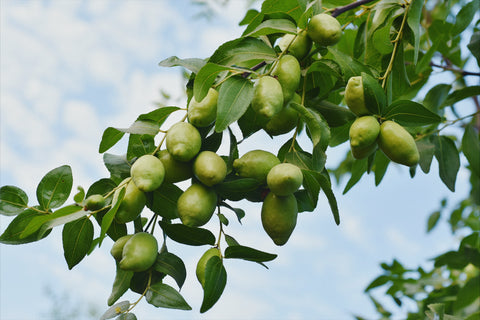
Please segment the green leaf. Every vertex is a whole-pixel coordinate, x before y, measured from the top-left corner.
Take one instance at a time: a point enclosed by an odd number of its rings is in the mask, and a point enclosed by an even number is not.
[[[314,146],[320,143],[322,136],[322,132],[323,130],[321,124],[323,120],[315,113],[311,111],[304,106],[300,104],[296,103],[290,103],[290,106],[297,111],[300,115],[302,119],[306,124],[308,129],[309,129],[310,137]]]
[[[333,60],[337,62],[341,69],[343,73],[343,78],[346,83],[350,77],[361,75],[363,71],[368,74],[372,74],[368,67],[359,62],[348,55],[334,48],[330,47],[328,48],[329,54],[333,55]]]
[[[407,23],[409,27],[412,31],[414,36],[414,58],[413,63],[416,64],[417,62],[419,49],[420,39],[420,31],[421,17],[422,9],[424,4],[424,0],[412,0],[410,4],[409,9],[407,13]]]
[[[477,31],[472,34],[469,44],[467,46],[471,53],[475,58],[477,62],[477,66],[478,64],[480,67],[480,31]]]
[[[293,18],[298,21],[306,9],[306,7],[301,1],[293,0],[267,0],[262,3],[261,13],[266,14],[278,14],[280,13],[287,14]]]
[[[178,110],[180,110],[180,108],[173,106],[168,106],[164,107],[158,108],[148,113],[139,115],[136,121],[141,121],[152,122],[156,123],[159,127],[163,124],[170,115],[172,113]]]
[[[159,272],[166,274],[172,277],[176,282],[179,288],[181,289],[185,281],[186,277],[186,269],[183,261],[179,257],[172,253],[166,252],[160,252],[154,265],[154,269]]]
[[[318,198],[320,191],[320,185],[317,179],[316,178],[315,172],[308,170],[302,169],[303,177],[303,186],[307,194],[310,201],[310,205],[315,208],[317,206]]]
[[[451,88],[451,85],[445,84],[438,84],[432,88],[428,91],[423,102],[423,105],[428,109],[434,112],[438,112],[438,111],[448,97],[448,94]]]
[[[94,227],[90,220],[86,216],[79,219],[65,224],[62,233],[64,256],[70,270],[84,258],[90,249],[93,240],[94,232]]]
[[[117,185],[113,180],[107,178],[103,178],[99,180],[98,180],[91,185],[88,189],[86,195],[87,198],[92,195],[96,194],[105,195],[111,192]]]
[[[365,100],[365,104],[370,112],[374,114],[381,115],[386,105],[386,97],[385,93],[383,89],[375,78],[368,74],[364,72],[361,73],[362,78],[364,93]]]
[[[468,280],[462,288],[458,291],[457,298],[454,304],[454,310],[459,311],[464,308],[465,308],[471,304],[479,298],[480,276],[476,276]]]
[[[422,105],[416,102],[408,100],[398,100],[389,105],[384,115],[385,119],[395,121],[403,126],[422,126],[426,125],[439,123],[442,118],[435,113],[426,108]]]
[[[45,215],[33,209],[27,209],[19,214],[12,220],[3,233],[0,237],[0,243],[13,245],[22,244],[33,242],[39,240],[36,233],[34,233],[29,236],[25,237],[20,237],[20,236],[28,225],[34,219]],[[44,237],[48,235],[47,232]]]
[[[223,132],[229,125],[239,119],[247,110],[253,97],[253,83],[249,80],[239,76],[235,76],[228,79],[222,84],[219,90],[219,94],[217,106],[217,118],[215,124],[215,132]]]
[[[195,78],[193,90],[195,99],[197,101],[201,101],[203,100],[214,83],[219,73],[229,70],[231,68],[213,63],[207,63],[200,69]]]
[[[159,66],[164,67],[171,67],[180,66],[185,68],[193,72],[194,73],[198,73],[198,71],[206,64],[205,60],[197,58],[193,58],[181,59],[176,56],[172,56],[159,62]]]
[[[103,133],[101,141],[99,147],[99,153],[103,153],[112,147],[124,136],[125,132],[123,132],[117,129],[112,127],[108,127]]]
[[[85,197],[85,191],[83,187],[79,186],[77,188],[78,192],[74,195],[74,200],[77,204],[81,204],[84,201]]]
[[[105,153],[103,159],[105,166],[110,173],[112,179],[119,183],[121,181],[130,176],[131,163],[127,160],[125,156],[121,156]]]
[[[375,279],[369,284],[365,290],[365,292],[367,292],[372,289],[379,287],[387,283],[390,279],[388,276],[382,275]]]
[[[134,313],[129,312],[128,313],[124,313],[120,315],[115,319],[117,320],[137,320],[137,318]]]
[[[457,35],[463,32],[470,24],[475,16],[475,14],[479,12],[480,6],[480,1],[476,0],[473,0],[462,6],[462,7],[456,16],[454,27],[452,31],[452,35]]]
[[[38,238],[42,238],[45,233],[57,226],[65,224],[79,219],[87,215],[87,211],[84,211],[82,207],[76,206],[67,206],[69,207],[64,207],[56,211],[53,215],[48,221],[44,222],[35,234],[36,234]]]
[[[462,100],[473,96],[477,96],[480,95],[480,86],[470,86],[451,92],[453,93],[449,94],[447,98],[443,104],[443,106],[450,106]]]
[[[155,144],[154,137],[150,135],[130,134],[127,150],[127,160],[131,160],[136,157],[139,157],[146,154],[151,154],[156,148]]]
[[[204,295],[201,307],[199,312],[203,313],[209,310],[218,300],[222,294],[224,289],[226,285],[227,278],[227,274],[225,269],[223,265],[223,261],[217,256],[212,256],[208,261],[206,265],[205,272],[205,276]]]
[[[464,134],[462,140],[462,150],[470,165],[471,170],[480,178],[480,142],[478,133],[475,130],[472,124],[468,124],[465,128]]]
[[[160,282],[150,286],[145,296],[148,303],[158,307],[175,309],[186,310],[190,310],[192,309],[185,300],[179,292],[170,286],[166,284]]]
[[[324,118],[328,124],[329,127],[339,127],[344,125],[352,121],[356,118],[356,115],[347,108],[336,105],[328,101],[324,100],[314,99],[306,102],[306,107],[314,109],[320,113]]]
[[[228,246],[225,250],[224,257],[226,258],[241,259],[249,261],[258,262],[265,262],[273,260],[277,257],[277,255],[261,251],[250,247],[238,245]]]
[[[359,182],[364,173],[367,171],[367,158],[362,159],[353,161],[353,164],[351,170],[351,176],[345,187],[342,194],[346,194],[357,182]]]
[[[455,185],[457,174],[459,170],[460,166],[460,161],[459,154],[454,142],[449,138],[445,136],[436,136],[434,140],[435,148],[435,157],[439,164],[439,174],[441,179],[448,188],[453,192],[455,191]]]
[[[171,224],[164,221],[160,221],[159,223],[161,227],[164,231],[167,236],[173,240],[177,242],[193,246],[210,245],[214,246],[215,242],[215,237],[209,230],[201,228],[191,227],[181,224]]]
[[[72,188],[73,180],[71,166],[65,165],[54,169],[47,173],[42,179],[37,187],[36,193],[38,202],[43,210],[46,210],[59,207],[65,203],[69,196]]]
[[[28,207],[28,197],[26,193],[21,189],[17,187],[13,186],[7,186],[9,185],[0,187],[0,214],[7,216],[14,216],[20,214],[24,209]]]
[[[333,192],[330,180],[323,173],[321,174],[317,174],[316,176],[317,180],[320,185],[321,188],[325,194],[329,203],[333,216],[336,225],[340,225],[340,218],[338,206],[336,198]]]
[[[251,192],[257,190],[261,183],[257,180],[252,178],[236,178],[231,180],[227,180],[218,184],[214,186],[216,192],[224,199],[228,199],[234,201],[238,201],[245,198],[245,195]]]
[[[418,140],[416,143],[420,156],[420,159],[419,164],[421,168],[424,173],[429,173],[431,164],[432,162],[435,151],[435,145],[427,138],[423,138],[425,139]]]
[[[113,221],[116,213],[125,195],[126,187],[122,187],[119,193],[115,203],[112,203],[112,206],[104,216],[103,216],[101,224],[101,231],[99,239],[99,245],[100,247],[106,234],[112,224]]]
[[[264,21],[257,27],[252,31],[243,36],[248,37],[248,36],[255,37],[279,33],[284,34],[286,33],[291,34],[297,34],[297,28],[294,23],[287,19],[271,19]]]
[[[240,66],[254,66],[254,65],[264,61],[269,62],[275,60],[277,57],[275,50],[264,42],[258,39],[249,37],[244,37],[227,42],[220,46],[209,59],[209,62],[225,66],[239,65]]]
[[[131,305],[129,301],[122,301],[118,303],[117,303],[109,308],[100,318],[100,320],[104,320],[113,318],[127,311]]]
[[[434,212],[429,216],[427,224],[427,233],[431,231],[437,224],[441,216],[441,212],[439,211],[435,211],[437,212]]]
[[[174,184],[168,183],[163,183],[161,186],[152,192],[146,193],[147,199],[147,207],[155,213],[167,219],[172,220],[178,218],[177,205],[177,201],[180,196],[183,192],[179,187]]]
[[[406,68],[405,53],[405,45],[403,41],[399,41],[395,57],[393,61],[393,69],[389,77],[389,80],[392,81],[392,90],[391,94],[393,100],[403,95],[407,91],[411,89],[411,85]]]
[[[116,273],[111,293],[107,301],[108,306],[112,306],[130,287],[130,282],[135,272],[121,269],[117,262],[116,267]]]
[[[374,165],[375,185],[377,186],[380,184],[387,170],[390,160],[383,152],[376,152],[375,155]]]

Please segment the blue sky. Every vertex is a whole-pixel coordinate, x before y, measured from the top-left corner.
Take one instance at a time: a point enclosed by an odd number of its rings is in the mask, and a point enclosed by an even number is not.
[[[0,0],[0,185],[16,185],[25,190],[33,202],[37,183],[47,171],[64,164],[71,164],[74,176],[74,186],[87,186],[108,174],[97,151],[103,129],[110,126],[126,127],[140,114],[153,110],[155,101],[161,100],[161,89],[172,95],[170,104],[184,107],[184,81],[178,68],[168,69],[159,67],[158,62],[172,55],[184,58],[209,56],[221,43],[239,36],[242,30],[238,25],[245,11],[244,1],[231,0],[226,7],[216,7],[219,13],[211,20],[195,17],[201,8],[188,1],[147,0],[135,1],[14,1]],[[345,195],[341,194],[346,180],[335,189],[342,221],[339,227],[334,224],[328,205],[322,194],[316,212],[300,214],[297,228],[286,246],[276,248],[262,230],[259,217],[260,206],[244,203],[247,214],[241,226],[232,218],[227,231],[243,244],[278,254],[278,258],[268,264],[269,270],[245,261],[225,261],[229,279],[224,294],[215,307],[204,315],[199,314],[202,292],[192,271],[196,262],[206,248],[189,248],[171,243],[169,249],[183,258],[190,272],[182,292],[194,310],[189,312],[159,309],[142,302],[134,311],[142,319],[348,319],[355,313],[372,319],[374,312],[363,290],[380,271],[378,263],[397,257],[407,266],[414,267],[446,249],[456,246],[444,224],[429,235],[425,235],[426,217],[437,208],[441,198],[458,199],[468,192],[467,177],[462,169],[457,180],[457,193],[453,194],[441,183],[435,162],[428,176],[420,172],[411,180],[407,168],[391,165],[380,187],[374,188],[373,177],[368,177]],[[73,307],[86,309],[89,305],[104,311],[114,276],[114,263],[109,254],[110,240],[70,271],[63,258],[60,227],[41,242],[20,246],[0,245],[0,319],[47,319],[52,303],[45,291],[49,287],[59,294],[67,294]],[[281,136],[272,142],[260,133],[241,146],[240,154],[253,147],[276,151],[286,138]],[[344,145],[328,151],[328,166],[333,167],[348,149]],[[11,219],[0,216],[0,232],[4,230]],[[111,152],[124,153],[121,144]],[[126,295],[126,299],[136,300],[136,295]],[[209,224],[213,231],[217,224]]]

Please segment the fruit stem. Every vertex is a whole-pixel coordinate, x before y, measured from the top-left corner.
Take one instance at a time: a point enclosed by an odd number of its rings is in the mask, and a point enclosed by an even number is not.
[[[168,130],[164,131],[161,131],[165,133],[164,134],[161,141],[160,142],[153,152],[150,154],[155,155],[158,151],[159,153],[160,149],[164,142],[166,138],[166,133],[167,135]],[[187,118],[187,113],[185,113],[184,117],[178,122],[184,122]],[[187,110],[186,108],[185,111]]]
[[[223,230],[223,225],[220,218],[221,211],[220,210],[220,205],[217,205],[217,215],[219,219],[220,228],[219,229],[219,233],[217,241],[215,245],[215,246],[221,253],[220,248],[220,244],[222,235],[224,231]]]
[[[150,269],[149,271],[149,276],[148,281],[146,287],[144,291],[139,298],[139,299],[130,305],[130,307],[123,313],[127,313],[129,312],[143,299],[150,288],[151,284],[152,275],[152,271]]]

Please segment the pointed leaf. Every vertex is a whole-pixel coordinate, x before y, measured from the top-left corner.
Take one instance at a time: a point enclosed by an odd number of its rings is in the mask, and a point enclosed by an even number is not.
[[[226,285],[227,278],[227,274],[225,269],[223,265],[223,261],[217,256],[212,256],[208,261],[206,265],[205,274],[204,296],[200,310],[201,313],[208,311],[218,300],[222,294],[224,289]]]
[[[112,206],[104,216],[103,216],[101,224],[101,231],[99,239],[99,245],[100,247],[106,234],[112,224],[113,221],[116,213],[125,195],[126,188],[122,187],[119,193],[115,203],[112,203]]]
[[[441,117],[435,113],[424,107],[423,105],[413,101],[407,100],[397,100],[388,107],[384,116],[386,119],[395,121],[403,126],[421,126],[438,123],[441,121]]]
[[[248,37],[249,36],[256,37],[264,35],[268,35],[277,33],[284,34],[286,33],[291,34],[297,34],[297,28],[294,23],[287,19],[270,19],[265,21],[264,21],[257,27],[252,31],[244,36]]]
[[[85,191],[83,187],[79,186],[77,188],[78,192],[74,195],[74,200],[77,204],[81,204],[85,198]]]
[[[427,223],[427,233],[431,231],[437,224],[440,218],[441,214],[440,210],[435,212],[433,212],[429,217]]]
[[[108,127],[103,133],[101,141],[99,147],[99,153],[103,153],[112,147],[124,136],[125,132],[123,132],[117,129],[112,127]]]
[[[249,261],[258,262],[265,262],[273,260],[277,257],[277,255],[261,251],[250,247],[238,245],[234,245],[232,246],[228,246],[225,250],[224,254],[225,258],[230,258],[241,259]]]
[[[54,169],[49,172],[43,177],[38,186],[36,191],[37,199],[42,209],[46,210],[59,207],[65,203],[69,196],[72,188],[73,181],[72,172],[70,166],[65,165]]]
[[[119,182],[126,178],[130,176],[130,169],[131,165],[129,161],[127,160],[125,156],[121,156],[105,153],[103,159],[105,166],[110,173],[113,180],[117,180]]]
[[[473,96],[477,96],[480,95],[480,86],[471,86],[456,90],[449,94],[447,98],[443,104],[443,106],[450,106],[460,101]]]
[[[178,110],[180,110],[180,108],[173,106],[166,106],[164,107],[158,108],[148,113],[139,115],[136,121],[151,121],[155,122],[158,126],[161,126],[166,120],[170,115],[172,113]]]
[[[336,198],[333,192],[330,180],[323,174],[317,174],[317,180],[326,196],[330,206],[336,226],[340,224],[340,218],[338,206]]]
[[[421,17],[422,9],[424,4],[424,0],[412,0],[409,7],[407,15],[407,23],[413,33],[414,39],[414,58],[413,63],[416,64],[417,62],[419,49],[420,39],[420,29]]]
[[[109,308],[100,318],[100,320],[105,320],[113,318],[125,312],[129,309],[130,305],[130,301],[123,301],[118,303],[117,303]]]
[[[356,160],[353,163],[351,170],[351,176],[348,182],[343,191],[343,194],[345,194],[360,180],[363,175],[367,170],[367,160],[365,157],[364,159]]]
[[[435,147],[435,157],[439,164],[439,174],[441,179],[448,188],[453,192],[455,191],[455,185],[457,174],[459,170],[460,166],[460,161],[459,154],[454,142],[449,138],[445,136],[439,136],[434,139]]]
[[[146,154],[150,154],[156,149],[154,138],[153,136],[145,134],[142,135],[138,134],[130,134],[127,150],[127,160],[131,160],[136,157],[139,157]]]
[[[155,136],[159,131],[159,125],[157,122],[149,120],[136,120],[130,127],[126,128],[115,128],[118,130],[125,133],[135,134],[142,135],[148,135]]]
[[[0,214],[7,216],[14,216],[19,214],[25,210],[28,206],[28,197],[26,193],[21,189],[17,187],[8,185],[0,187]]]
[[[36,218],[43,216],[44,214],[37,211],[33,209],[27,209],[19,214],[12,220],[3,233],[0,237],[0,243],[14,245],[19,244],[23,244],[32,242],[40,240],[35,232],[29,236],[25,237],[20,237],[20,236],[31,221]],[[48,235],[47,232],[44,237]]]
[[[182,288],[186,278],[186,269],[183,261],[177,256],[172,253],[166,252],[160,252],[154,265],[155,270],[168,275],[172,277],[176,282],[179,288]]]
[[[215,237],[209,230],[201,228],[191,227],[181,224],[170,224],[161,220],[159,223],[162,228],[168,237],[177,242],[185,244],[194,246],[209,245],[215,245]]]
[[[185,300],[180,293],[170,286],[166,284],[160,282],[153,285],[149,288],[145,296],[147,301],[151,304],[157,307],[176,309],[185,310],[190,310],[192,309]]]
[[[381,115],[386,105],[386,97],[385,93],[383,89],[375,78],[368,74],[362,71],[361,77],[362,75],[363,88],[364,90],[365,104],[370,112],[374,114]]]
[[[175,56],[172,56],[168,58],[163,60],[159,63],[159,66],[166,67],[171,67],[180,66],[185,68],[193,72],[194,73],[198,73],[198,71],[206,64],[205,60],[197,58],[193,58],[181,59]]]
[[[70,270],[81,261],[85,257],[89,250],[93,241],[94,229],[93,225],[87,217],[84,217],[74,221],[65,224],[62,233],[64,256]]]
[[[264,42],[262,40],[250,37],[244,37],[227,42],[220,46],[209,59],[209,62],[225,66],[240,65],[244,66],[246,65],[253,66],[261,62],[265,61],[269,62],[275,60],[277,57],[275,50]]]
[[[472,21],[475,16],[475,14],[479,12],[480,6],[480,1],[476,0],[471,1],[464,5],[462,7],[456,16],[454,27],[452,31],[452,35],[457,35],[464,31],[469,25]]]
[[[471,170],[480,178],[480,143],[479,136],[471,124],[466,126],[462,140],[462,150],[470,165]]]
[[[172,220],[178,218],[177,205],[177,201],[180,196],[183,192],[179,187],[174,184],[170,183],[163,183],[161,186],[152,192],[146,194],[147,198],[147,207],[155,213],[167,219]]]
[[[216,78],[220,72],[226,71],[231,68],[213,63],[208,63],[202,67],[197,74],[195,78],[193,90],[196,101],[202,101],[214,83]]]

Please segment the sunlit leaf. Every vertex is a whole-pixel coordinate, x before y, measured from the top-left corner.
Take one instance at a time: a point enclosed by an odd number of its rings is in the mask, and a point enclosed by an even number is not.
[[[197,58],[193,58],[181,59],[176,56],[172,56],[159,62],[159,66],[166,67],[171,67],[180,66],[185,68],[193,72],[194,73],[198,73],[198,71],[206,64],[205,60]]]
[[[208,230],[203,228],[189,227],[185,225],[181,224],[170,224],[163,221],[158,222],[168,237],[177,242],[185,244],[194,246],[209,245],[215,245],[215,236]]]
[[[65,165],[54,169],[47,173],[42,179],[37,187],[36,195],[41,208],[46,210],[59,207],[65,203],[69,196],[72,188],[73,180],[71,166]]]
[[[219,257],[213,255],[208,261],[206,265],[205,272],[205,276],[204,295],[201,307],[199,312],[203,313],[209,310],[218,300],[222,294],[226,284],[227,278],[227,274],[222,261]]]
[[[285,33],[292,34],[297,34],[297,29],[295,24],[289,20],[285,19],[270,19],[263,22],[252,31],[243,36],[248,36],[257,37],[262,35],[266,35],[278,33],[285,34]]]
[[[157,307],[176,309],[185,310],[190,310],[192,309],[185,300],[180,293],[170,286],[166,284],[160,282],[150,286],[145,296],[147,301],[151,304]]]
[[[93,224],[91,222],[86,216],[77,220],[65,224],[62,233],[63,246],[65,259],[68,265],[68,268],[71,269],[81,261],[87,254],[91,246],[93,240],[94,230]]]
[[[24,210],[28,207],[28,197],[26,193],[21,189],[17,187],[13,186],[2,186],[0,189],[0,214],[7,216],[12,216],[20,214]]]

